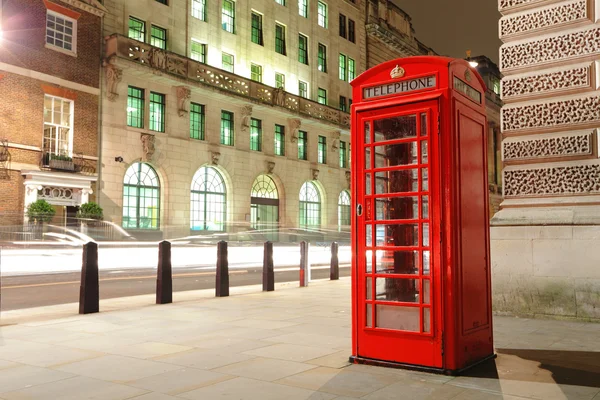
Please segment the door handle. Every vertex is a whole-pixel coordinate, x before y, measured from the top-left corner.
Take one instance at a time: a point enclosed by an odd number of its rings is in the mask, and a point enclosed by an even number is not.
[[[361,216],[363,212],[363,206],[361,204],[357,204],[357,208],[356,210],[357,216]]]

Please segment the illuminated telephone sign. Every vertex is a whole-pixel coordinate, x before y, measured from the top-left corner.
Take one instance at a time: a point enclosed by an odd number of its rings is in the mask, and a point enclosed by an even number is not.
[[[383,96],[398,94],[404,94],[421,90],[436,88],[436,76],[429,76],[426,77],[408,80],[387,84],[370,87],[363,89],[363,99],[370,99]]]

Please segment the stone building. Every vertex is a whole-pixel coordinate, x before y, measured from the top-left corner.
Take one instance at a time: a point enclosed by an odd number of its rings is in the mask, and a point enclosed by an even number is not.
[[[600,319],[600,166],[598,143],[598,128],[600,124],[600,85],[598,72],[600,65],[600,0],[499,0],[499,9],[503,16],[500,21],[500,36],[504,43],[500,50],[501,68],[503,75],[501,94],[505,104],[502,110],[501,127],[504,139],[502,145],[504,166],[502,210],[492,219],[492,248],[494,305],[497,310],[523,314],[552,315],[585,319]]]
[[[56,222],[64,222],[66,215],[74,213],[77,206],[88,201],[95,191],[97,155],[100,82],[102,18],[105,9],[97,0],[0,0],[0,93],[2,97],[0,104],[0,224],[22,224],[26,207],[38,199],[44,199],[56,207]]]
[[[106,0],[104,74],[99,202],[108,217],[139,236],[149,233],[153,236],[178,237],[205,231],[233,231],[239,226],[243,228],[298,227],[347,230],[350,220],[349,191],[349,108],[352,101],[350,81],[366,68],[364,17],[360,0],[254,0],[250,2],[227,0]]]

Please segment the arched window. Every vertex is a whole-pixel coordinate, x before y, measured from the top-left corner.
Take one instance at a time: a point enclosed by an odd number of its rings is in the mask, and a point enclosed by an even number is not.
[[[226,218],[226,189],[224,181],[220,173],[214,167],[201,167],[195,174],[192,181],[191,190],[191,211],[190,224],[192,230],[200,230],[223,231]]]
[[[276,185],[272,178],[267,175],[261,175],[256,178],[253,184],[252,190],[251,197],[260,198],[274,199],[278,199],[278,193]]]
[[[351,224],[350,219],[350,207],[351,203],[349,191],[345,190],[340,193],[338,201],[338,222],[339,228],[350,225]]]
[[[254,182],[251,193],[251,228],[263,231],[267,240],[274,241],[278,241],[278,233],[277,229],[279,220],[279,200],[278,191],[275,183],[272,178],[267,175],[259,175]]]
[[[321,201],[319,193],[314,183],[310,182],[305,182],[301,188],[299,198],[300,202],[299,207],[299,222],[300,227],[319,227],[321,218]]]
[[[160,184],[158,176],[153,168],[149,165],[145,163],[133,163],[127,170],[124,177],[123,200],[123,219],[122,224],[125,229],[159,229],[160,211]]]

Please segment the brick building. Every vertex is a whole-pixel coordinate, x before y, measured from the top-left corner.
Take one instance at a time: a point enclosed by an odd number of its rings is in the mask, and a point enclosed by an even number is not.
[[[75,212],[77,206],[93,197],[97,175],[101,46],[103,7],[97,0],[0,0],[0,93],[2,97],[0,104],[0,224],[19,224],[23,222],[23,212],[30,203],[43,197],[56,208],[56,222],[64,221],[67,215]]]

